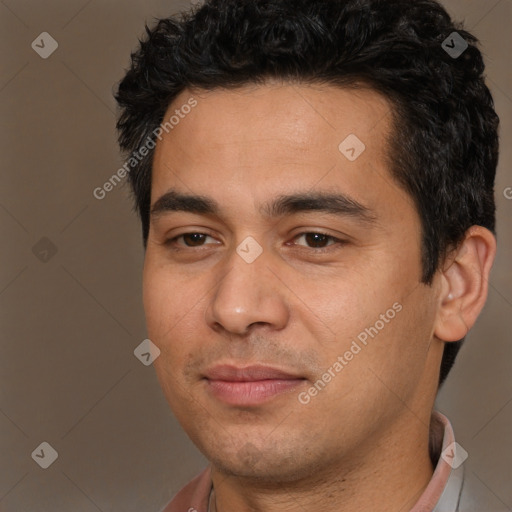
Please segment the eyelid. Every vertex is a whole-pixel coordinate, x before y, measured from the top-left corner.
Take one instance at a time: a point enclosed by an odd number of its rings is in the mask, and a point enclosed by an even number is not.
[[[317,252],[327,251],[330,247],[343,245],[349,242],[348,241],[337,237],[322,230],[313,228],[311,229],[302,231],[294,235],[291,240],[294,241],[303,236],[310,234],[320,235],[326,237],[331,243],[324,247],[310,247],[306,245],[285,243],[285,245],[293,245]],[[206,232],[197,230],[199,231],[187,231],[169,238],[165,240],[164,245],[175,245],[181,248],[188,249],[199,249],[205,247],[207,243],[197,246],[188,246],[184,244],[178,244],[177,241],[187,235],[203,235],[207,238],[215,239],[214,236]],[[219,242],[217,240],[215,244],[216,246]]]
[[[200,231],[189,231],[176,235],[165,240],[165,245],[177,245],[178,239],[182,238],[187,235],[203,235],[210,238],[215,239],[212,235],[208,233]],[[179,245],[181,247],[190,249],[204,247],[204,244],[196,247],[188,246],[184,244]]]
[[[300,247],[305,247],[306,249],[310,249],[319,252],[323,250],[328,250],[328,248],[333,246],[346,244],[348,241],[337,237],[328,233],[321,231],[323,230],[318,230],[310,229],[312,230],[303,231],[295,235],[291,240],[295,240],[298,238],[308,234],[312,234],[321,235],[327,238],[334,243],[329,244],[325,247],[317,248],[299,244]]]

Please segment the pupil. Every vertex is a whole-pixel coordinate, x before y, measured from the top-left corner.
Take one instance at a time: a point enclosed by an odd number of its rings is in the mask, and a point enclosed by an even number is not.
[[[191,246],[196,246],[201,245],[202,240],[205,235],[198,233],[191,233],[193,234],[188,234],[184,236],[184,238],[186,245]]]
[[[327,236],[322,234],[314,233],[308,233],[307,235],[306,233],[306,238],[309,245],[313,245],[315,247],[324,247],[327,240]]]

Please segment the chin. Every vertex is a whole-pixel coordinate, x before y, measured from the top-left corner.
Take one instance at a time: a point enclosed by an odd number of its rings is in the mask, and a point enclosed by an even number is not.
[[[318,469],[320,461],[315,462],[304,459],[304,449],[289,447],[286,453],[269,444],[258,447],[248,441],[238,451],[233,451],[233,444],[227,452],[220,452],[217,444],[214,450],[206,450],[202,452],[208,459],[216,470],[227,476],[231,476],[261,483],[271,487],[272,485],[308,480]]]

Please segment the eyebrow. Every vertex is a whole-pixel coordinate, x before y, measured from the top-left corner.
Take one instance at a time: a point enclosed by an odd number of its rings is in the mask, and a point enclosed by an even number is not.
[[[363,223],[372,224],[376,223],[376,216],[372,210],[347,195],[340,193],[307,192],[280,196],[268,203],[263,204],[260,208],[260,214],[272,218],[312,211],[351,217]],[[185,194],[171,190],[161,196],[153,205],[150,212],[152,218],[157,218],[166,213],[182,211],[195,214],[219,216],[221,208],[216,201],[206,196]]]

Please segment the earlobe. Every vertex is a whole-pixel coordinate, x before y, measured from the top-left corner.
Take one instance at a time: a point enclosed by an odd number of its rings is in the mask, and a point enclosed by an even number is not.
[[[494,235],[486,228],[479,226],[472,226],[467,231],[464,239],[448,258],[440,273],[442,284],[439,299],[439,304],[434,333],[436,337],[443,341],[457,341],[463,338],[474,324],[484,305],[487,297],[489,276],[496,252],[496,241]]]

